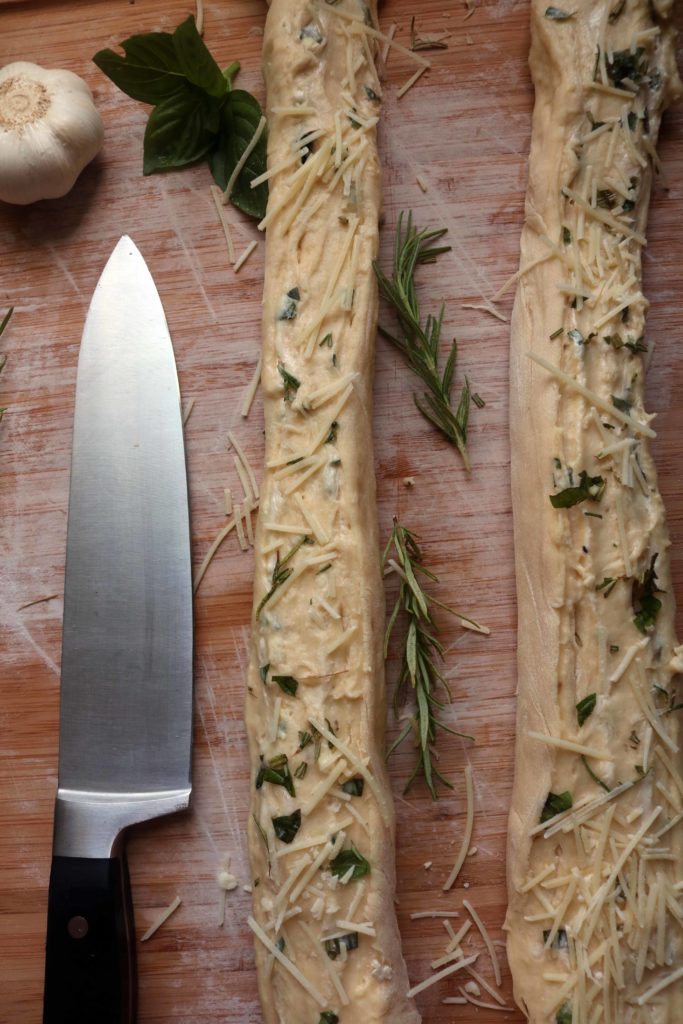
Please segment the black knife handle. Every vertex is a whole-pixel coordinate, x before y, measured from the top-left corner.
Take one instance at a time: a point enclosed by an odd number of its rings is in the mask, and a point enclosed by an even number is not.
[[[128,870],[124,852],[115,858],[93,859],[55,856],[52,861],[49,890],[43,1024],[135,1024],[137,997],[134,925]]]

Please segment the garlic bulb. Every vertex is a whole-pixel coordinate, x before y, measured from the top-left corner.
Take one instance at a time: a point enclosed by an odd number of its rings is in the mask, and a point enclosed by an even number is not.
[[[42,199],[62,197],[71,189],[81,171],[100,150],[103,138],[103,126],[86,82],[68,70],[49,70],[23,60],[0,68],[0,201],[23,205]]]

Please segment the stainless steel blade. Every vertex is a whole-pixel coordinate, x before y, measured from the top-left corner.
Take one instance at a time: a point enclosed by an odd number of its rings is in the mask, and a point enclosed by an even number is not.
[[[94,842],[83,837],[95,816],[100,818],[98,844],[111,842],[122,826],[185,806],[189,801],[192,715],[192,598],[188,503],[179,389],[171,340],[160,298],[143,258],[131,240],[124,236],[115,248],[96,287],[84,329],[78,366],[67,540],[61,684],[59,788],[55,830],[56,854],[91,856]]]

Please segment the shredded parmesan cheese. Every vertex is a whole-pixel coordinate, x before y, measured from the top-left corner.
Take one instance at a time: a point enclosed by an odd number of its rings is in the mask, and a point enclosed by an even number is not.
[[[465,768],[465,780],[467,805],[465,829],[461,846],[458,856],[451,872],[443,887],[443,891],[448,891],[455,882],[465,860],[470,846],[473,828],[474,812],[474,797],[472,771],[471,764],[468,763]]]
[[[267,935],[251,915],[247,920],[248,925],[260,941],[271,954],[309,994],[322,1008],[325,1004],[325,999],[310,981],[306,977],[278,947]]]
[[[177,894],[173,901],[159,915],[153,923],[141,937],[140,941],[144,942],[150,939],[156,932],[170,917],[181,905],[181,899]]]

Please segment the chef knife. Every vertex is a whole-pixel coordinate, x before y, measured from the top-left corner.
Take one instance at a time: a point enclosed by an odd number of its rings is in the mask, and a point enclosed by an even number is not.
[[[43,1024],[132,1024],[136,1015],[136,981],[133,915],[125,853],[126,827],[185,808],[189,805],[192,713],[192,597],[187,486],[179,390],[172,345],[159,295],[141,254],[129,237],[121,238],[99,279],[86,320],[78,361],[67,538],[61,678],[59,773],[48,906]]]

